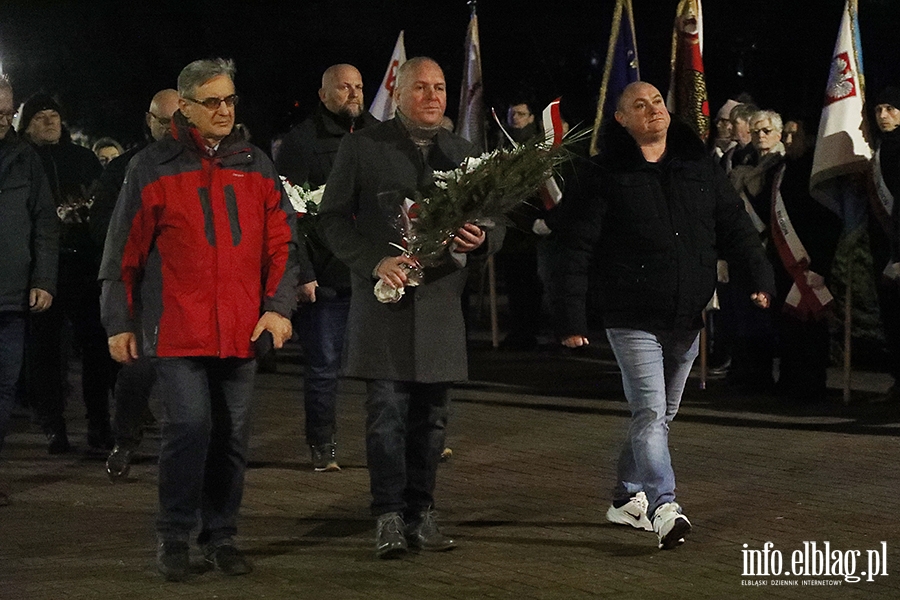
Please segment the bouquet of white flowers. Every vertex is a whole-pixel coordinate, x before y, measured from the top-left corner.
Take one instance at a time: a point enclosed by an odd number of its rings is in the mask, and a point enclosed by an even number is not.
[[[559,145],[550,145],[542,135],[512,149],[503,149],[467,158],[453,171],[434,171],[432,184],[413,199],[406,198],[395,220],[405,242],[404,253],[415,258],[422,267],[432,266],[440,262],[451,247],[456,232],[468,222],[484,226],[504,220],[504,215],[521,203],[535,195],[548,181],[556,170],[570,155],[569,146],[585,138],[586,131],[570,133]],[[395,290],[380,280],[375,285],[375,294],[381,302],[398,302],[404,293],[403,287]],[[411,269],[408,275],[410,286],[418,285],[422,279],[421,269]]]
[[[296,185],[292,183],[284,176],[279,176],[287,193],[293,208],[300,215],[316,215],[324,193],[325,185],[323,185],[313,191],[306,186]]]

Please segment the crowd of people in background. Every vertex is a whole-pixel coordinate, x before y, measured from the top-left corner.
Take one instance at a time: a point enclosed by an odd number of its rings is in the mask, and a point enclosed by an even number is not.
[[[335,413],[340,375],[366,381],[366,443],[378,558],[398,557],[412,548],[442,551],[457,545],[437,525],[433,492],[446,432],[450,383],[467,378],[463,289],[492,254],[508,304],[501,350],[536,352],[549,334],[571,348],[586,347],[593,331],[603,327],[621,368],[632,417],[608,519],[658,533],[660,548],[677,547],[692,528],[676,501],[666,435],[698,348],[698,329],[709,331],[710,372],[743,393],[772,394],[794,403],[825,402],[833,313],[828,297],[842,222],[808,192],[813,150],[802,122],[756,106],[747,94],[727,101],[716,114],[708,145],[666,112],[657,88],[643,83],[627,87],[597,157],[575,156],[559,206],[549,209],[536,197],[511,213],[508,227],[468,224],[456,233],[453,252],[398,304],[380,304],[370,291],[375,279],[403,288],[416,260],[389,248],[403,243],[381,206],[424,184],[435,170],[452,169],[476,148],[444,127],[447,90],[440,67],[429,58],[407,60],[396,75],[397,117],[382,124],[365,110],[362,75],[352,64],[337,64],[324,71],[316,110],[282,137],[272,158],[251,144],[236,118],[235,67],[229,60],[196,61],[183,70],[174,89],[160,90],[148,103],[145,142],[127,149],[106,135],[87,148],[73,142],[63,122],[64,111],[51,94],[35,94],[16,109],[12,84],[0,78],[0,450],[13,412],[28,409],[53,455],[72,452],[65,416],[70,362],[78,354],[89,450],[107,455],[106,470],[113,481],[126,477],[147,423],[161,422],[158,568],[168,580],[187,578],[189,537],[200,511],[200,543],[209,562],[227,574],[248,573],[252,566],[233,541],[242,491],[255,361],[296,335],[304,355],[305,440],[315,472],[340,471]],[[869,102],[879,139],[872,186],[887,214],[869,211],[868,234],[893,385],[886,398],[900,400],[900,243],[894,198],[900,196],[900,89],[890,87]],[[500,149],[542,135],[535,98],[510,94],[505,131],[493,144]],[[278,176],[313,189],[327,185],[319,214],[296,220]],[[801,243],[805,258],[798,267],[783,239],[787,230]],[[161,415],[148,410],[153,390],[161,399]]]

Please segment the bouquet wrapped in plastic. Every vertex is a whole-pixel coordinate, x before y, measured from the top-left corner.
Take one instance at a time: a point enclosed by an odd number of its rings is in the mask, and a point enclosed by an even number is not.
[[[413,199],[407,198],[402,202],[396,225],[401,232],[404,242],[403,252],[416,260],[420,267],[409,268],[407,285],[414,286],[422,283],[422,268],[435,265],[445,258],[445,253],[453,251],[453,239],[458,230],[468,222],[484,226],[503,221],[506,213],[536,194],[551,181],[555,170],[569,157],[569,145],[585,137],[582,132],[565,137],[559,144],[550,144],[541,136],[511,149],[503,149],[467,158],[453,171],[434,171],[432,184]],[[404,288],[394,289],[380,279],[375,285],[375,294],[381,302],[398,302],[404,293]]]

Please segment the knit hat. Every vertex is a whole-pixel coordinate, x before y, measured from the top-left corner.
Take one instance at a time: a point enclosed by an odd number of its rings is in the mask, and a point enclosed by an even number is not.
[[[716,120],[728,119],[730,118],[730,114],[733,108],[740,104],[740,103],[732,99],[730,99],[721,107],[716,116]]]
[[[888,104],[900,110],[900,88],[892,86],[888,86],[880,91],[880,93],[875,96],[875,100],[874,107],[883,104]]]
[[[49,94],[43,93],[39,93],[30,97],[22,106],[18,130],[19,134],[27,129],[36,113],[45,110],[53,110],[61,114],[62,110],[60,106]]]

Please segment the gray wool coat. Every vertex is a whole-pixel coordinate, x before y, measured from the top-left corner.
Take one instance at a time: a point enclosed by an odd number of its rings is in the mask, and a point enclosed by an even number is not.
[[[433,171],[453,169],[476,150],[469,142],[443,129],[436,135],[427,163],[400,121],[392,119],[346,136],[342,140],[319,210],[318,231],[337,257],[350,267],[352,278],[351,306],[343,355],[344,376],[360,378],[429,383],[458,381],[467,379],[466,337],[460,297],[467,279],[467,268],[460,268],[448,255],[439,265],[425,269],[424,285],[407,289],[402,299],[394,304],[382,304],[373,296],[374,270],[383,258],[401,253],[389,243],[402,244],[401,232],[395,225],[401,203],[431,181]],[[502,243],[503,229],[499,228],[487,232],[487,240],[477,252],[492,252]]]

